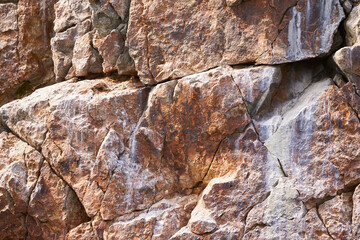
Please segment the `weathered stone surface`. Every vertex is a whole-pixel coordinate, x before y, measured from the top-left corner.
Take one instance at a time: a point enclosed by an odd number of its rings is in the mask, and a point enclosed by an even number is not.
[[[88,215],[93,217],[99,213],[104,220],[110,220],[132,211],[144,209],[174,192],[188,192],[205,177],[218,147],[223,139],[236,131],[242,131],[250,121],[241,94],[231,75],[232,68],[219,68],[214,70],[157,86],[153,90],[142,118],[148,90],[144,88],[138,88],[135,83],[125,82],[121,84],[104,80],[61,83],[35,92],[24,101],[16,101],[2,107],[2,120],[5,125],[32,145],[40,149],[53,168],[73,189],[83,204]],[[157,148],[150,148],[150,152],[143,151],[153,144],[159,144]],[[159,116],[152,115],[161,107]],[[202,110],[203,119],[198,117]],[[160,100],[165,105],[158,105]],[[179,151],[181,145],[184,152]],[[192,104],[192,109],[187,108]]]
[[[117,29],[110,31],[109,35],[104,38],[94,39],[94,44],[98,49],[100,54],[104,60],[102,65],[105,73],[109,73],[117,70],[116,67],[116,62],[118,58],[121,51],[123,51],[124,46],[124,42],[122,38],[121,34]]]
[[[190,217],[190,213],[195,204],[196,196],[191,196],[187,197],[177,197],[167,200],[163,200],[151,207],[148,212],[141,215],[130,221],[124,221],[116,222],[109,227],[104,234],[104,239],[151,239],[155,240],[168,239],[178,230],[185,225]]]
[[[346,0],[342,5],[344,9],[345,13],[349,14],[351,11],[353,6],[353,2],[349,1],[351,0]]]
[[[17,26],[17,8],[16,4],[10,3],[6,3],[8,4],[1,4],[0,7],[0,19],[2,20],[0,24],[0,29],[2,33],[9,31],[16,31],[18,27]]]
[[[345,38],[348,46],[344,47],[339,50],[334,54],[333,58],[335,62],[342,72],[344,73],[348,80],[352,82],[358,90],[360,87],[360,64],[359,60],[360,48],[360,20],[359,16],[360,10],[360,5],[356,5],[353,9],[348,17],[345,22],[345,26],[346,34]]]
[[[57,81],[61,81],[65,79],[69,79],[75,76],[85,76],[92,73],[98,73],[102,72],[100,55],[92,46],[93,33],[88,33],[92,27],[91,15],[92,11],[89,0],[79,0],[75,1],[71,0],[60,0],[55,6],[56,17],[54,21],[54,28],[56,35],[52,38],[51,43],[56,79]]]
[[[93,42],[95,47],[98,49],[99,53],[103,59],[103,63],[102,64],[104,73],[110,73],[116,71],[120,75],[135,75],[136,73],[134,63],[130,56],[129,57],[127,42],[125,37],[126,29],[122,29],[123,26],[120,26],[120,28],[112,30],[106,37],[101,38],[96,35]]]
[[[252,117],[257,115],[260,111],[265,109],[269,107],[270,101],[274,91],[278,86],[282,78],[281,71],[280,67],[272,67],[263,66],[259,67],[251,67],[239,70],[234,71],[233,76],[235,82],[239,88],[242,94],[247,106],[247,108]]]
[[[300,222],[292,221],[283,221],[277,226],[270,227],[265,225],[261,223],[255,227],[255,229],[248,232],[244,235],[244,240],[257,239],[270,239],[274,238],[285,239],[299,239],[297,240],[305,239],[309,240],[314,239],[328,240],[333,239],[327,232],[326,228],[323,225],[317,214],[315,209],[313,207],[302,219]]]
[[[56,80],[59,81],[64,80],[69,72],[72,65],[72,61],[74,48],[76,39],[81,37],[91,30],[91,20],[86,20],[79,23],[63,32],[57,33],[51,40],[51,46],[53,55],[54,67],[54,71],[56,76]],[[84,66],[82,68],[87,68],[90,66]],[[69,76],[70,79],[73,76]]]
[[[227,7],[228,6],[236,6],[240,4],[243,0],[226,0]]]
[[[279,1],[275,4],[266,0],[258,0],[246,1],[235,7],[227,7],[225,1],[196,1],[178,2],[137,0],[131,2],[128,36],[130,49],[130,54],[134,60],[140,79],[147,84],[152,84],[173,78],[177,78],[218,66],[222,64],[259,63],[279,63],[297,61],[310,58],[329,53],[333,42],[333,37],[339,24],[344,16],[343,10],[338,0],[324,1],[307,1],[303,0],[295,1]]]
[[[193,215],[191,220],[189,223],[190,227],[190,231],[196,234],[200,235],[214,232],[218,226],[217,225],[216,221],[212,218],[211,219],[210,213],[206,214],[206,210],[204,211],[198,211]]]
[[[52,40],[52,49],[55,68],[56,81],[60,81],[74,77],[90,77],[94,74],[112,74],[115,72],[119,75],[136,75],[133,61],[130,57],[128,51],[128,45],[126,39],[127,26],[129,6],[130,2],[128,0],[120,1],[114,1],[98,0],[94,1],[82,0],[61,0],[55,5],[56,17],[54,24],[55,36]]]
[[[358,89],[360,89],[360,64],[359,57],[358,57],[360,53],[360,45],[355,45],[351,47],[345,47],[339,50],[335,53],[333,58],[336,63],[344,74],[346,75],[347,79],[353,83],[356,87]]]
[[[346,44],[349,46],[355,45],[360,43],[360,25],[359,27],[360,20],[359,16],[360,12],[360,5],[356,5],[352,10],[345,22],[346,38]]]
[[[97,240],[98,238],[94,230],[91,222],[87,222],[87,223],[80,224],[80,225],[75,228],[74,228],[68,233],[67,234],[65,238],[67,240]]]
[[[0,71],[0,94],[3,94],[12,87],[13,87],[18,83],[17,78],[17,69],[19,62],[19,56],[17,52],[18,27],[17,18],[17,6],[12,3],[7,3],[5,4],[0,4],[0,68],[3,71]]]
[[[344,193],[324,203],[319,206],[319,213],[324,223],[333,239],[353,239],[351,232],[352,210],[353,203],[352,202],[352,198],[353,192]]]
[[[126,36],[130,2],[129,0],[115,1],[106,1],[102,0],[92,2],[93,13],[92,18],[96,34],[94,40],[94,45],[98,50],[104,61],[103,62],[104,73],[109,73],[115,71],[120,75],[136,75],[134,63],[132,59],[129,55],[129,50]]]
[[[54,31],[57,33],[62,32],[75,25],[91,17],[91,11],[90,4],[89,0],[60,0],[54,5],[55,9],[56,21],[54,21]]]
[[[168,186],[183,191],[191,188],[202,181],[221,141],[235,131],[243,131],[250,120],[240,93],[231,76],[231,68],[218,68],[207,72],[194,75],[176,81],[172,81],[156,86],[150,96],[147,109],[139,123],[133,143],[134,158],[150,163],[149,168],[159,169],[164,182]],[[164,194],[166,188],[160,184],[160,194]]]
[[[345,84],[341,88],[342,93],[343,93],[345,98],[349,105],[354,111],[357,115],[358,116],[360,116],[360,97],[357,92],[356,89],[351,82],[349,82]]]
[[[51,82],[53,73],[50,46],[49,42],[52,35],[52,22],[54,18],[54,12],[53,10],[54,0],[48,0],[41,3],[38,1],[21,0],[15,3],[0,3],[0,83],[0,104],[3,104],[13,99],[21,97],[33,88],[46,83]]]
[[[359,120],[360,112],[358,52],[358,0],[286,0],[166,1],[126,0],[0,0],[0,104],[54,80],[72,80],[41,89],[29,96],[0,107],[0,239],[245,239],[357,239],[359,235],[360,175]],[[347,46],[337,51],[333,59],[325,58],[340,46],[339,24],[353,5],[354,7],[345,24]],[[340,73],[334,61],[349,81]]]
[[[117,84],[108,80],[93,80],[95,81],[68,82],[43,89],[32,94],[26,102],[17,101],[3,107],[3,117],[7,115],[6,124],[15,132],[21,136],[34,146],[41,148],[44,155],[58,174],[73,188],[83,203],[88,215],[93,216],[98,212],[108,184],[116,167],[123,168],[125,172],[121,177],[125,184],[131,184],[132,179],[130,169],[122,164],[124,160],[118,159],[123,151],[114,143],[123,144],[128,143],[130,135],[134,131],[136,124],[142,113],[146,99],[148,90],[144,88],[138,88],[130,83]],[[111,204],[115,205],[121,203],[128,195],[123,196],[113,193]],[[114,195],[120,197],[119,201],[114,200]],[[130,166],[136,167],[135,163],[129,162]],[[128,194],[132,195],[132,189],[128,189]],[[114,189],[118,194],[120,189]],[[113,212],[109,206],[108,211]],[[43,124],[39,124],[40,119]],[[144,181],[140,177],[139,181]],[[133,204],[131,202],[123,204]],[[21,112],[26,114],[22,116]],[[122,210],[118,209],[114,212]]]
[[[78,225],[88,220],[88,217],[74,191],[60,178],[52,171],[49,164],[45,162],[41,169],[39,179],[34,189],[29,203],[28,214],[26,218],[26,223],[29,235],[29,239],[60,239],[64,238],[67,232]]]
[[[119,16],[122,20],[122,21],[127,22],[129,17],[130,0],[111,0],[109,1],[113,7],[116,11]]]
[[[355,189],[353,196],[352,203],[353,201],[352,216],[352,235],[354,238],[358,238],[360,234],[360,185],[358,185]]]
[[[86,76],[92,73],[102,73],[102,62],[101,58],[99,54],[92,46],[92,42],[93,34],[90,32],[78,38],[75,42],[73,53],[72,64],[74,71],[75,76]]]
[[[25,217],[27,212],[30,195],[35,186],[43,159],[40,153],[12,134],[4,131],[0,134],[0,239],[24,239],[27,231],[25,224]]]
[[[108,35],[111,31],[119,26],[122,21],[120,17],[112,6],[109,2],[110,1],[102,0],[100,0],[95,1],[91,1],[92,15],[92,21],[97,33],[100,37],[104,37]]]
[[[194,234],[201,235],[207,233],[211,233],[212,239],[223,236],[231,236],[236,239],[240,239],[242,237],[245,225],[245,219],[249,211],[257,204],[265,199],[268,195],[271,188],[281,176],[281,171],[276,158],[271,155],[257,138],[257,134],[253,128],[249,127],[244,133],[237,133],[232,135],[223,141],[219,148],[214,160],[205,179],[212,179],[202,193],[197,205],[193,212],[188,225],[188,230],[185,228],[174,236],[174,239],[188,239],[195,238]]]
[[[27,0],[19,0],[18,5],[18,21],[19,33],[18,48],[20,60],[19,73],[18,77],[24,81],[35,82],[31,85],[40,85],[53,80],[53,63],[51,59],[52,57],[50,45],[50,40],[53,35],[54,6],[56,0],[37,1]]]
[[[324,68],[320,61],[307,61],[306,62],[286,64],[280,66],[281,74],[281,81],[277,88],[273,92],[272,94],[268,94],[266,104],[264,110],[256,114],[253,114],[252,118],[255,125],[261,141],[264,142],[277,130],[281,123],[284,114],[292,108],[300,100],[298,100],[305,90],[314,81],[320,80],[323,76],[322,75]],[[243,85],[244,91],[252,90],[250,85]],[[267,89],[265,93],[270,92]],[[276,82],[273,78],[271,81]],[[272,76],[278,76],[277,74]]]
[[[299,197],[299,192],[294,188],[291,185],[287,178],[282,178],[266,200],[255,206],[249,213],[246,220],[246,226],[244,239],[316,239],[331,239],[321,221],[318,217],[314,208],[307,212],[307,211],[303,203]]]
[[[302,200],[311,206],[318,199],[322,199],[327,196],[335,196],[336,192],[358,180],[359,162],[358,160],[359,150],[355,143],[360,136],[359,121],[356,115],[348,105],[342,93],[334,86],[330,86],[330,80],[323,80],[319,82],[311,84],[297,101],[295,105],[283,115],[281,123],[277,130],[265,143],[270,152],[279,158],[285,172],[294,183],[296,189],[300,192]],[[342,146],[345,142],[347,146],[345,150]]]

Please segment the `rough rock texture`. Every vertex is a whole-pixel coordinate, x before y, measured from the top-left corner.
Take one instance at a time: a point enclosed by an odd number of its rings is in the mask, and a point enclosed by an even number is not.
[[[17,98],[22,97],[30,91],[44,84],[53,82],[53,62],[51,58],[50,39],[53,34],[54,7],[55,0],[34,1],[26,0],[21,0],[17,1],[0,1],[0,105]]]
[[[26,235],[27,230],[24,223],[26,221],[30,196],[36,184],[41,166],[43,162],[43,158],[39,152],[12,134],[4,131],[0,135],[0,157],[1,161],[0,168],[0,216],[1,238],[6,239],[23,239]]]
[[[55,8],[56,17],[54,23],[55,36],[52,40],[52,51],[54,60],[56,80],[60,81],[74,77],[84,77],[93,74],[103,75],[115,72],[120,75],[136,75],[133,61],[130,57],[126,38],[130,1],[128,0],[115,1],[101,0],[61,0],[56,3]]]
[[[344,193],[326,202],[319,206],[319,214],[328,230],[330,235],[335,239],[352,239],[351,231],[352,213],[352,198],[353,192]]]
[[[247,219],[244,239],[291,239],[331,239],[317,214],[315,209],[313,208],[307,211],[302,201],[298,198],[299,194],[297,190],[290,187],[287,178],[282,178],[266,200],[255,206],[249,213]]]
[[[282,1],[254,0],[242,2],[239,6],[228,7],[224,1],[165,1],[135,0],[131,2],[129,27],[128,34],[130,50],[130,54],[133,58],[140,78],[145,84],[153,84],[171,78],[177,78],[218,66],[222,64],[259,63],[263,64],[291,62],[315,57],[328,53],[333,43],[334,35],[344,15],[343,10],[338,0],[321,1],[317,0],[309,1],[302,0]]]
[[[360,46],[360,20],[359,16],[360,12],[360,5],[356,5],[353,9],[349,15],[345,22],[346,38],[346,43],[348,46],[342,48],[336,52],[333,58],[336,63],[340,69],[345,75],[355,86],[358,90],[360,87],[360,64],[359,60]]]
[[[43,166],[39,177],[30,199],[26,221],[27,231],[28,229],[28,239],[62,239],[68,231],[83,222],[87,221],[88,217],[85,212],[74,191],[60,178],[52,170],[49,164],[46,161]]]
[[[65,239],[69,240],[128,239],[176,240],[255,239],[348,239],[355,240],[360,238],[360,66],[359,62],[360,4],[354,0],[228,0],[224,1],[96,0],[0,0],[0,239]]]
[[[329,86],[330,80],[323,80],[309,86],[293,107],[282,116],[282,121],[276,132],[265,141],[265,145],[271,153],[278,157],[287,176],[291,178],[297,190],[300,192],[302,200],[310,205],[318,199],[322,199],[328,195],[333,196],[340,190],[347,186],[351,185],[359,180],[359,156],[360,152],[357,146],[351,143],[357,142],[360,135],[359,120],[356,114],[348,105],[340,91],[333,86]],[[311,172],[305,179],[304,174],[308,173]],[[345,142],[347,147],[343,148]]]

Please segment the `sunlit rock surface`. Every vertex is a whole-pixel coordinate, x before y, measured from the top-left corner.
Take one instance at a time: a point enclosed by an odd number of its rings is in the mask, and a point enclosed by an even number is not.
[[[53,64],[50,46],[50,40],[53,34],[54,7],[55,1],[51,0],[38,1],[21,0],[17,1],[0,1],[0,103],[1,105],[14,99],[22,97],[41,85],[54,82]]]
[[[315,57],[329,53],[333,43],[334,36],[340,23],[344,16],[343,10],[338,0],[329,0],[325,1],[315,0],[310,1],[304,0],[279,1],[257,0],[244,1],[238,5],[230,7],[223,1],[212,0],[208,1],[163,1],[135,0],[131,2],[128,34],[130,51],[140,78],[144,83],[152,84],[173,78],[177,78],[218,66],[222,64],[232,64],[251,63],[270,64],[297,61]]]
[[[360,114],[359,47],[360,5],[357,0],[228,0],[224,1],[96,0],[0,0],[0,239],[65,239],[69,240],[128,239],[156,240],[277,239],[350,239],[359,239],[360,209]]]

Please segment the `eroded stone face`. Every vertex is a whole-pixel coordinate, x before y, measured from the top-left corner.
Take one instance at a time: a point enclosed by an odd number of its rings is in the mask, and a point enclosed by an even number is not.
[[[53,74],[53,65],[51,57],[50,44],[50,39],[53,33],[52,26],[52,22],[54,18],[54,13],[53,8],[54,4],[54,0],[49,0],[41,2],[37,1],[19,0],[21,1],[10,1],[0,2],[0,84],[0,105],[17,98],[22,97],[34,88],[40,85],[52,82]]]
[[[358,90],[360,87],[360,63],[358,59],[358,57],[360,53],[360,45],[355,45],[351,47],[345,47],[339,50],[335,53],[333,58],[336,63],[343,73],[344,73],[348,80],[352,82],[356,87]]]
[[[57,33],[62,32],[71,27],[76,25],[78,23],[90,18],[91,17],[91,13],[90,2],[87,0],[61,0],[56,3],[55,8],[56,20],[54,23],[54,31]]]
[[[168,239],[179,229],[185,225],[190,217],[190,214],[196,202],[196,197],[194,196],[182,197],[177,197],[167,200],[163,200],[151,207],[147,213],[144,213],[130,221],[119,221],[114,223],[105,231],[104,236],[105,239],[123,239],[127,238],[132,239],[152,239],[157,240],[164,239]]]
[[[73,53],[72,63],[73,71],[74,76],[86,76],[91,74],[102,73],[103,69],[102,68],[102,62],[101,58],[99,54],[92,46],[92,41],[93,35],[90,31],[84,35],[80,37],[75,41]]]
[[[28,210],[28,204],[31,192],[34,188],[38,177],[39,171],[43,161],[41,154],[29,145],[10,133],[4,131],[0,133],[0,228],[1,226],[0,237],[4,239],[8,238],[17,239],[23,239],[26,235],[27,230],[24,224],[26,214]]]
[[[234,70],[232,75],[235,82],[239,88],[246,103],[248,111],[252,117],[256,117],[262,111],[269,108],[270,102],[275,89],[279,86],[282,78],[282,72],[280,67],[266,66],[262,66],[258,67],[251,67],[237,70]]]
[[[359,119],[358,42],[358,8],[356,4],[345,25],[348,46],[338,51],[333,58],[350,82],[335,81],[339,88],[330,81],[331,71],[324,70],[323,59],[305,62],[301,60],[329,55],[337,46],[335,37],[344,15],[340,2],[345,6],[354,4],[336,0],[260,0],[194,1],[131,0],[62,0],[56,1],[0,0],[0,81],[0,105],[2,90],[17,87],[23,80],[35,85],[53,79],[52,61],[56,80],[74,79],[35,91],[29,97],[1,106],[0,112],[0,238],[28,239],[263,239],[356,239],[359,234],[359,187],[360,177]]]
[[[187,227],[175,234],[173,239],[186,239],[192,236],[195,240],[197,235],[208,234],[215,239],[222,236],[231,236],[235,238],[242,238],[245,226],[245,219],[250,210],[258,203],[263,201],[269,195],[269,191],[281,176],[281,171],[276,158],[272,156],[258,139],[254,128],[250,127],[243,133],[236,133],[225,139],[220,146],[213,162],[205,179],[206,182],[212,179],[202,193],[196,207],[192,213]]]
[[[267,64],[290,62],[311,58],[329,53],[333,42],[333,38],[339,24],[344,16],[343,10],[338,0],[324,1],[313,0],[309,1],[302,0],[296,1],[279,1],[275,2],[264,0],[245,1],[236,6],[230,7],[226,5],[225,1],[179,1],[175,2],[161,1],[136,0],[131,2],[128,36],[130,49],[130,54],[134,60],[139,77],[145,84],[153,84],[167,79],[178,78],[224,64],[258,63]]]
[[[344,193],[335,197],[319,206],[319,213],[324,222],[324,223],[328,230],[330,235],[335,239],[354,239],[352,236],[351,226],[352,218],[352,214],[353,204],[352,199],[353,193],[349,191],[348,193]]]
[[[54,8],[55,0],[38,1],[24,0],[19,0],[18,5],[18,16],[19,38],[18,48],[20,61],[18,78],[29,81],[39,85],[49,82],[53,82],[53,65],[50,44],[50,40],[54,33],[53,29],[54,13]]]
[[[89,19],[82,22],[80,22],[74,26],[62,32],[56,34],[51,40],[51,46],[53,54],[54,67],[54,71],[56,76],[56,80],[59,81],[63,80],[66,78],[68,79],[74,76],[71,71],[73,54],[76,39],[80,38],[90,31],[91,27],[91,22]],[[89,67],[89,65],[85,66],[82,66],[82,68]],[[80,49],[77,49],[76,51],[80,52]],[[77,63],[75,57],[74,61]],[[70,74],[67,78],[67,76],[70,72]],[[87,44],[89,45],[89,41]],[[90,56],[91,58],[91,51]]]
[[[17,69],[19,62],[19,56],[17,52],[18,25],[17,18],[17,8],[16,4],[10,3],[0,4],[0,51],[0,69],[4,70],[0,74],[1,85],[0,90],[0,94],[4,94],[6,90],[7,90],[17,84]]]
[[[205,175],[221,141],[236,130],[243,131],[250,120],[240,93],[231,76],[231,68],[218,68],[205,73],[193,75],[176,81],[172,81],[156,86],[150,95],[150,101],[136,131],[133,145],[134,156],[136,160],[149,162],[148,168],[158,169],[163,182],[160,186],[161,193],[170,187],[184,192],[203,180]]]
[[[360,6],[358,5],[353,8],[353,9],[349,15],[345,22],[345,26],[346,34],[345,38],[347,46],[340,49],[333,55],[333,59],[337,65],[347,78],[351,82],[354,84],[357,90],[360,88],[360,65],[359,61],[360,47],[359,32],[360,26],[359,28],[360,18],[359,19]]]
[[[54,23],[55,36],[52,40],[52,49],[54,61],[56,80],[60,81],[74,77],[80,77],[109,74],[128,75],[135,75],[134,64],[128,53],[128,45],[126,39],[127,26],[129,9],[130,2],[128,0],[122,1],[112,1],[98,0],[94,1],[82,0],[75,1],[67,0],[61,0],[55,5],[56,17]]]
[[[317,215],[316,210],[313,208],[308,211],[299,197],[299,192],[294,188],[291,185],[287,178],[281,178],[276,186],[272,191],[268,198],[254,207],[249,213],[247,217],[244,239],[269,239],[273,238],[286,239],[331,239],[321,221]]]
[[[295,105],[284,115],[280,125],[276,132],[264,143],[271,153],[278,157],[283,166],[285,173],[294,181],[295,187],[301,194],[301,198],[310,205],[327,196],[335,196],[336,192],[344,187],[352,184],[357,178],[359,165],[358,158],[359,152],[357,147],[353,144],[359,136],[359,120],[353,111],[348,105],[343,95],[335,86],[331,86],[329,80],[324,80],[312,84],[297,101]],[[341,146],[345,142],[348,147],[344,150]]]
[[[81,204],[74,191],[60,178],[52,171],[50,166],[46,161],[40,171],[40,175],[29,202],[28,214],[26,218],[26,224],[30,240],[31,239],[58,239],[64,238],[66,234],[70,229],[74,228],[80,224],[89,220]]]
[[[53,86],[34,93],[26,102],[14,102],[4,107],[3,116],[9,114],[8,122],[11,129],[37,148],[42,148],[42,152],[55,170],[63,179],[69,183],[84,204],[87,213],[92,216],[98,212],[108,184],[114,170],[118,166],[120,154],[125,150],[121,144],[128,145],[129,138],[135,128],[144,108],[148,90],[144,88],[137,88],[136,84],[132,85],[128,82],[121,84],[103,80],[67,83]],[[45,124],[39,124],[40,119]],[[110,146],[116,142],[118,145]],[[29,116],[34,114],[34,118]]]
[[[359,33],[360,35],[359,28],[359,18],[360,6],[358,5],[354,7],[351,12],[347,18],[345,22],[346,38],[346,44],[350,46],[358,44],[360,39],[359,38]]]
[[[352,215],[352,236],[354,237],[358,237],[360,234],[359,230],[360,216],[360,212],[359,208],[360,204],[360,187],[358,186],[357,185],[353,194],[352,200],[353,204]]]
[[[91,222],[87,222],[87,223],[80,224],[80,225],[68,232],[65,239],[70,240],[78,240],[76,239],[83,240],[97,240],[98,238],[94,230]]]

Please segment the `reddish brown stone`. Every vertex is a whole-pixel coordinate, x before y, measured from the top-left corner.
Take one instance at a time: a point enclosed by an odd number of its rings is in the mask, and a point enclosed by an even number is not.
[[[68,232],[65,238],[67,240],[98,240],[98,238],[95,233],[91,222],[87,222],[87,223],[80,224],[80,225]]]
[[[39,172],[43,159],[40,153],[12,134],[4,131],[0,134],[0,239],[24,239],[26,232],[25,218],[28,210],[28,204],[31,192],[34,188],[37,181]]]
[[[153,84],[169,79],[177,78],[203,71],[224,64],[258,63],[262,64],[291,62],[315,57],[329,53],[333,42],[333,38],[339,24],[344,16],[343,10],[338,0],[324,1],[310,0],[279,1],[257,0],[245,1],[235,7],[228,7],[225,1],[212,0],[208,1],[161,1],[136,0],[131,2],[128,36],[130,50],[130,54],[134,60],[139,77],[145,84]]]
[[[348,240],[353,239],[351,230],[352,212],[353,205],[352,201],[352,197],[353,193],[349,192],[337,196],[331,200],[327,201],[319,206],[319,213],[324,223],[333,239],[341,239]]]
[[[29,239],[59,239],[64,238],[67,232],[80,224],[89,220],[81,204],[74,191],[60,178],[52,171],[48,163],[46,161],[43,166],[37,183],[31,196],[29,204],[28,214],[26,218],[26,224],[29,236]]]
[[[352,207],[352,234],[353,238],[358,238],[360,235],[360,185],[358,185],[355,189],[355,190],[352,197],[353,206]]]
[[[0,92],[0,105],[9,101],[23,96],[33,89],[43,84],[51,82],[53,77],[53,66],[51,56],[50,43],[50,39],[53,33],[52,26],[52,22],[54,18],[54,12],[53,10],[54,0],[47,0],[42,2],[36,1],[20,0],[16,3],[0,3]]]

